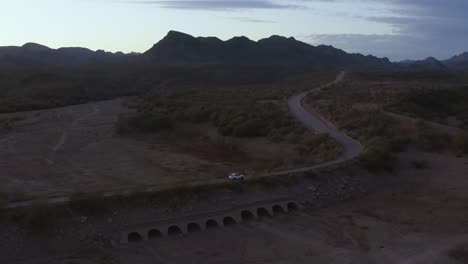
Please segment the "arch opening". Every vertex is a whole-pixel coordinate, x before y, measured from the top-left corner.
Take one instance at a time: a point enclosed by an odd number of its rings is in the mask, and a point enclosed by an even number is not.
[[[189,233],[193,233],[196,232],[201,231],[201,228],[199,224],[197,223],[189,223],[187,226],[187,230]]]
[[[157,229],[153,229],[149,231],[148,234],[148,238],[150,239],[154,239],[162,237],[162,233]]]
[[[276,214],[278,214],[285,213],[284,209],[279,205],[274,205],[272,208],[273,212]]]
[[[293,202],[289,202],[287,205],[288,210],[291,211],[297,211],[299,208],[297,204]]]
[[[171,236],[176,236],[181,235],[183,234],[181,229],[177,226],[175,225],[168,227],[168,235]]]
[[[236,221],[234,220],[235,219],[229,216],[228,216],[224,218],[223,221],[224,226],[231,226],[236,224]]]
[[[137,232],[133,232],[129,234],[128,235],[128,241],[131,242],[139,242],[143,240],[142,236]]]
[[[251,211],[247,210],[243,210],[241,213],[242,220],[247,222],[250,221],[254,220],[255,218],[254,214]]]
[[[271,216],[267,209],[262,207],[257,209],[257,213],[259,217],[269,217]]]
[[[219,226],[216,220],[212,219],[208,220],[206,223],[206,227],[207,229],[214,228],[218,227]]]

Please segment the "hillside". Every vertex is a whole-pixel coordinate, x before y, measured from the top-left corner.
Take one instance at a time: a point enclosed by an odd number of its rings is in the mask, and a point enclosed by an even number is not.
[[[461,70],[468,70],[468,52],[464,52],[464,53],[455,56],[447,60],[443,61],[444,64],[450,67]]]
[[[452,57],[452,58],[444,60],[439,60],[433,57],[429,57],[423,60],[406,60],[396,63],[399,67],[399,68],[416,71],[437,71],[460,70],[464,71],[468,70],[468,51],[463,53]]]
[[[102,50],[94,51],[86,48],[76,47],[69,47],[54,49],[35,43],[27,43],[22,46],[8,46],[0,47],[0,69],[4,70],[17,69],[29,69],[57,67],[85,67],[90,65],[121,64],[131,63],[133,65],[147,66],[194,67],[212,65],[238,66],[299,67],[322,69],[379,70],[438,71],[463,70],[468,70],[468,52],[463,53],[446,60],[438,60],[432,57],[422,60],[409,60],[393,63],[388,58],[380,58],[370,55],[366,56],[358,53],[348,53],[340,49],[325,45],[314,46],[297,40],[292,37],[287,38],[275,35],[255,42],[244,36],[235,37],[225,41],[215,37],[194,37],[188,34],[170,30],[167,35],[147,51],[142,54],[136,53],[125,54],[121,52],[113,53]]]
[[[401,62],[400,62],[396,64],[402,68],[414,71],[444,71],[449,69],[440,61],[433,57],[428,57],[427,59],[414,61],[410,60],[405,60]]]
[[[147,61],[158,64],[165,65],[196,65],[217,64],[240,65],[270,65],[293,66],[335,67],[382,68],[387,68],[392,67],[392,63],[386,58],[379,58],[372,56],[366,56],[359,54],[349,54],[339,49],[334,48],[330,46],[313,46],[295,39],[278,36],[272,36],[255,42],[245,37],[235,37],[226,41],[213,37],[206,38],[202,37],[197,38],[187,34],[174,31],[170,31],[167,36],[155,45],[143,55]]]
[[[54,49],[35,43],[28,43],[22,46],[14,46],[0,47],[0,67],[7,68],[22,68],[26,67],[30,68],[39,67],[71,67],[87,65],[95,63],[112,63],[125,61],[134,56],[131,54],[125,54],[120,52],[114,53],[106,52],[102,50],[94,51],[86,48],[72,47]]]

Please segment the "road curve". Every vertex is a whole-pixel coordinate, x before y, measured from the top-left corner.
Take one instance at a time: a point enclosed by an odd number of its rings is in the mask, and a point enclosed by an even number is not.
[[[349,137],[335,128],[329,125],[319,117],[305,109],[303,105],[303,100],[310,92],[319,90],[333,85],[340,82],[344,79],[345,73],[341,72],[334,81],[324,85],[302,93],[292,96],[288,101],[289,108],[293,116],[300,122],[310,129],[319,133],[326,133],[339,142],[343,147],[344,151],[342,155],[333,160],[321,163],[290,169],[274,171],[263,175],[259,175],[259,177],[277,176],[323,168],[341,163],[356,158],[359,154],[361,150],[361,144],[357,141]],[[63,204],[67,203],[71,201],[71,197],[67,196],[60,196],[38,200],[50,205]],[[184,186],[200,186],[220,184],[230,181],[224,178],[222,179],[217,179],[202,181],[188,183],[184,183]],[[10,209],[17,208],[32,206],[36,200],[29,200],[25,201],[10,202],[4,207]],[[110,191],[102,193],[102,197],[127,196],[132,194],[133,190],[120,190],[118,191]],[[150,193],[169,189],[166,186],[157,185],[159,186],[148,186],[143,192]]]
[[[340,72],[334,81],[316,88],[295,95],[288,99],[288,106],[292,115],[306,127],[318,133],[324,133],[328,134],[343,146],[343,151],[342,155],[333,160],[299,168],[288,170],[284,170],[273,173],[272,175],[279,175],[289,173],[299,172],[321,168],[351,160],[358,156],[362,148],[361,144],[344,133],[339,131],[334,127],[329,125],[317,115],[305,109],[303,102],[307,95],[312,92],[320,90],[341,82],[345,76],[345,72]]]

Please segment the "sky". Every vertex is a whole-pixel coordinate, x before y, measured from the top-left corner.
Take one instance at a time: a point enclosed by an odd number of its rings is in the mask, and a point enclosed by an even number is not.
[[[53,48],[64,47],[86,47],[94,50],[101,49],[109,51],[144,52],[166,35],[169,30],[181,31],[196,36],[216,36],[224,40],[243,35],[255,40],[275,35],[292,36],[299,40],[315,45],[323,44],[332,45],[345,51],[387,57],[394,61],[406,59],[421,59],[431,56],[441,59],[445,59],[468,50],[468,0],[177,0],[155,1],[120,0],[0,0],[0,46],[19,45],[29,42],[39,43]]]

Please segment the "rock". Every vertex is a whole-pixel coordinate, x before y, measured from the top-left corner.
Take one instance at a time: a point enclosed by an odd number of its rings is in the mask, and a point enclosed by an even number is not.
[[[113,248],[116,248],[117,247],[117,243],[113,240],[108,241],[110,242],[110,246]]]
[[[87,216],[84,216],[80,217],[80,222],[82,223],[86,223],[88,219],[88,217]]]

